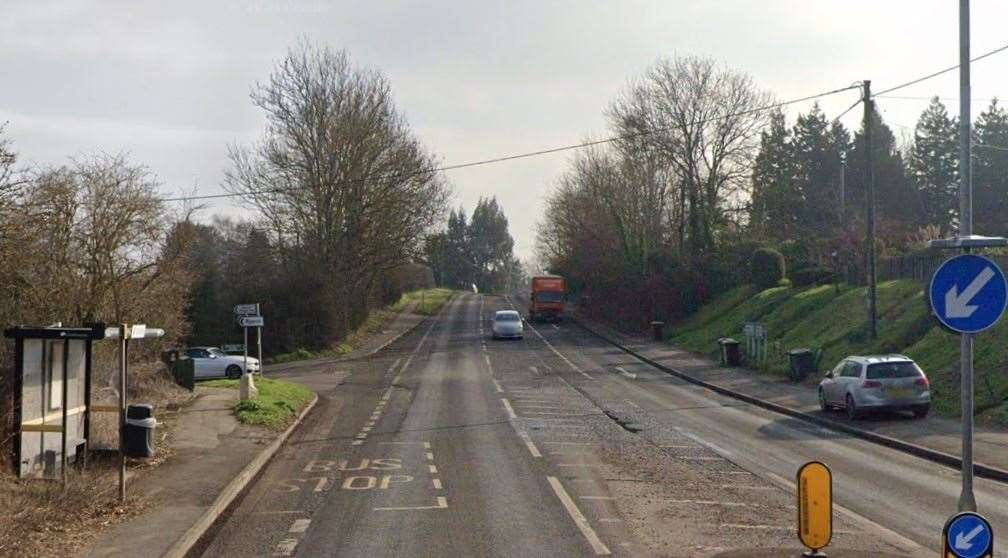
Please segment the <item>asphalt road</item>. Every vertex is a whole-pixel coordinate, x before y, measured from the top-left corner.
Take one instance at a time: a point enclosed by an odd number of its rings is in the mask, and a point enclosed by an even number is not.
[[[800,547],[794,537],[794,474],[800,464],[816,458],[831,465],[837,510],[831,556],[921,556],[937,549],[943,521],[954,511],[959,481],[954,471],[862,441],[839,435],[727,399],[676,379],[642,364],[572,324],[533,324],[522,341],[490,341],[487,318],[495,309],[511,307],[507,299],[468,294],[456,297],[442,313],[371,358],[297,372],[293,377],[319,391],[319,405],[202,548],[205,555],[474,556],[573,556],[624,555],[706,556],[768,548],[769,555],[790,555]],[[1008,525],[1004,485],[978,480],[979,503],[1000,534]]]

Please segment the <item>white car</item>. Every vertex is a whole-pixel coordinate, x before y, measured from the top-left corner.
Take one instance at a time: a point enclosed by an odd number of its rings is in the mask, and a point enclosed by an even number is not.
[[[227,354],[217,347],[192,347],[185,350],[185,355],[194,361],[194,379],[218,378],[222,377],[236,379],[240,377],[243,371],[244,357],[240,355],[236,356]],[[248,356],[248,373],[257,373],[261,371],[258,359]]]
[[[492,335],[494,339],[503,338],[523,338],[524,330],[522,318],[518,312],[513,310],[504,310],[495,312],[492,322]]]

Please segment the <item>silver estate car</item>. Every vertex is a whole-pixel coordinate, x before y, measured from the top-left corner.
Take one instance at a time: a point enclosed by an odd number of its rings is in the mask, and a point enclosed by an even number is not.
[[[819,384],[818,395],[820,407],[825,411],[833,408],[844,409],[851,420],[856,420],[867,410],[910,410],[916,418],[923,418],[928,414],[930,407],[930,392],[929,381],[924,373],[911,358],[901,355],[882,356],[850,356],[841,361]]]
[[[513,310],[504,310],[495,312],[492,322],[492,335],[494,339],[503,338],[523,338],[524,330],[522,318],[518,312]]]

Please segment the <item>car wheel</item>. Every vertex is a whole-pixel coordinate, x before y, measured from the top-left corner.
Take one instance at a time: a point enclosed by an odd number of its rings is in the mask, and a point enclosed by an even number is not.
[[[922,419],[926,417],[929,412],[930,406],[928,405],[921,405],[913,408],[912,410],[914,418],[918,419]]]
[[[845,408],[847,416],[850,420],[857,420],[860,415],[852,396],[848,394],[845,401]]]
[[[227,378],[232,379],[237,379],[241,377],[242,373],[241,367],[237,365],[231,365],[226,368],[225,374]]]
[[[826,412],[830,410],[830,407],[827,402],[825,396],[823,388],[818,388],[818,398],[820,407],[823,412]]]

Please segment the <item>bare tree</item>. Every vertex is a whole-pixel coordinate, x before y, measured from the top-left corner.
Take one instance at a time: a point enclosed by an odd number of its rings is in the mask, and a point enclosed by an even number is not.
[[[333,298],[347,302],[354,293],[368,293],[377,275],[406,262],[420,250],[422,237],[445,213],[448,187],[433,170],[437,162],[416,140],[393,102],[388,82],[379,72],[353,67],[346,53],[303,43],[282,59],[266,83],[256,85],[251,96],[254,104],[263,110],[268,120],[264,138],[252,148],[231,147],[232,170],[227,173],[226,186],[257,208],[271,225],[279,245],[311,275],[334,292]],[[359,300],[342,314],[344,330],[351,316],[366,310],[366,300]]]
[[[763,109],[773,101],[771,95],[758,89],[750,77],[718,66],[712,59],[685,57],[661,61],[614,103],[609,112],[616,131],[634,138],[623,143],[624,150],[648,153],[647,159],[669,165],[676,177],[679,190],[675,200],[678,205],[671,213],[675,218],[680,252],[698,255],[712,247],[717,229],[725,220],[725,209],[745,193],[746,181],[758,147],[759,131],[768,123],[769,111]]]

